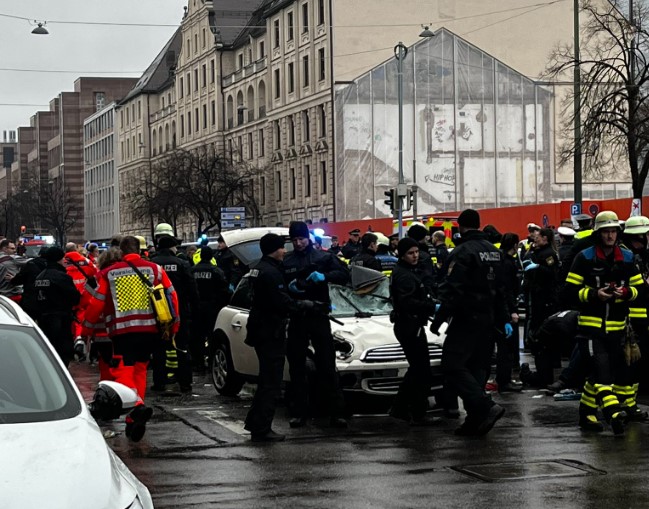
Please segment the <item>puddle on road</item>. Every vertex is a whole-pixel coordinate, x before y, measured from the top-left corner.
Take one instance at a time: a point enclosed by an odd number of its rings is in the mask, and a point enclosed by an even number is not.
[[[539,479],[576,476],[605,475],[607,472],[575,460],[557,459],[559,460],[535,461],[516,463],[500,463],[451,467],[454,470],[467,476],[487,482],[496,482]]]

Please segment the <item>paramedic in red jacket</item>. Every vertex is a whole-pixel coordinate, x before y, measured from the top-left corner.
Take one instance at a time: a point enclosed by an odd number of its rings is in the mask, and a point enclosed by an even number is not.
[[[105,325],[113,342],[115,355],[123,357],[119,368],[112,370],[116,381],[136,391],[139,398],[137,405],[126,417],[126,436],[133,441],[139,441],[144,434],[146,423],[152,415],[152,409],[144,405],[148,362],[157,342],[163,341],[151,303],[148,289],[131,265],[135,266],[155,286],[162,283],[168,296],[175,317],[179,316],[176,292],[162,267],[140,257],[140,243],[134,236],[125,236],[121,242],[122,260],[99,272],[97,276],[98,287],[86,310],[84,323],[86,335],[91,335],[94,323],[102,323],[102,313],[105,318]],[[178,331],[180,321],[176,320],[171,329],[172,336]]]

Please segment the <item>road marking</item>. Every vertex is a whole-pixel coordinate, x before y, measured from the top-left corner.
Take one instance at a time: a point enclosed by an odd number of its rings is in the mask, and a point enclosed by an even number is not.
[[[239,420],[233,419],[223,412],[216,410],[198,410],[197,413],[201,415],[238,435],[249,435],[249,432],[244,429],[244,422]]]

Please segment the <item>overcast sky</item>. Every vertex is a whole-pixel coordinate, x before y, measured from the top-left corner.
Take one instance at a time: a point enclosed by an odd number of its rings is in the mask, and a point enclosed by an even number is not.
[[[178,26],[187,0],[25,0],[18,1],[0,0],[0,131],[12,129],[29,124],[30,117],[38,110],[47,110],[49,101],[61,91],[71,91],[76,78],[82,75],[139,77],[175,31],[173,27],[108,26],[54,23],[56,21],[79,22],[140,23]],[[50,36],[31,35],[32,26],[25,20],[9,18],[1,15],[17,16],[46,22]],[[6,71],[7,68],[43,71],[76,71],[72,73]],[[13,106],[13,104],[27,104],[35,106]],[[99,75],[99,71],[112,72]]]

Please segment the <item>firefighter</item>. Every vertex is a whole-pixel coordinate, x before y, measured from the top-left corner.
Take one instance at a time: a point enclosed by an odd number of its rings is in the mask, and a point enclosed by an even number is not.
[[[51,247],[46,252],[44,256],[47,263],[47,268],[37,276],[34,285],[37,292],[37,302],[40,327],[56,350],[64,364],[68,367],[73,355],[72,324],[73,316],[73,308],[79,303],[81,295],[75,286],[72,279],[66,272],[63,261],[64,251],[58,247]]]
[[[228,304],[230,294],[227,280],[222,269],[211,264],[214,252],[208,245],[201,250],[201,261],[191,268],[191,273],[196,282],[199,299],[197,312],[193,316],[193,322],[194,328],[190,345],[193,367],[197,371],[205,371],[206,342],[214,329],[216,319],[220,310]]]
[[[420,251],[419,244],[414,239],[407,237],[400,240],[398,246],[399,260],[392,272],[390,290],[393,306],[391,320],[394,324],[394,334],[401,345],[409,365],[390,412],[391,417],[405,420],[416,426],[429,425],[439,421],[425,418],[428,404],[427,399],[432,382],[428,344],[424,328],[427,324],[429,317],[435,313],[436,304],[423,281],[424,276],[418,264]]]
[[[93,334],[93,325],[105,320],[109,334],[113,342],[114,354],[123,358],[120,366],[112,370],[116,381],[137,392],[137,404],[126,417],[126,436],[132,441],[139,441],[144,436],[146,424],[152,415],[152,409],[144,404],[147,379],[147,368],[151,354],[163,340],[152,304],[148,288],[138,275],[138,271],[155,286],[162,284],[175,317],[179,316],[177,295],[163,268],[156,264],[141,258],[139,241],[134,236],[126,236],[121,241],[122,260],[99,272],[97,277],[98,287],[86,310],[84,325],[84,333],[89,336]],[[99,393],[96,393],[93,407],[96,414],[101,414]],[[170,334],[175,335],[180,327],[177,318],[170,328]]]
[[[381,262],[376,257],[378,237],[373,233],[365,233],[361,239],[361,244],[362,248],[360,252],[353,257],[350,262],[350,265],[355,265],[379,271],[381,271]]]
[[[381,233],[376,233],[378,238],[377,243],[377,250],[376,259],[380,262],[381,270],[386,276],[390,276],[394,267],[398,261],[398,258],[392,255],[390,251],[390,239]]]
[[[153,390],[160,391],[165,390],[165,384],[173,378],[174,372],[181,392],[190,393],[192,389],[192,371],[189,344],[192,314],[198,307],[198,294],[195,280],[191,275],[189,263],[177,257],[177,239],[173,236],[164,235],[159,238],[154,262],[163,268],[176,291],[180,314],[180,326],[173,343],[159,344],[166,347],[166,351],[159,348],[154,355],[153,362]]]
[[[306,373],[306,358],[310,342],[315,352],[316,375],[326,401],[331,427],[346,427],[348,422],[343,418],[344,410],[344,402],[336,370],[334,346],[328,315],[316,310],[303,310],[291,313],[288,331],[287,357],[291,379],[289,401],[291,417],[289,423],[291,427],[301,427],[307,424],[308,410],[308,395]],[[328,283],[345,285],[349,280],[349,273],[346,267],[333,255],[325,251],[318,251],[314,249],[310,240],[308,226],[303,222],[291,222],[289,229],[289,235],[295,249],[284,258],[285,280],[292,296],[298,300],[310,300],[330,304]]]
[[[623,344],[630,312],[629,308],[631,303],[644,301],[646,295],[644,281],[634,262],[633,253],[616,245],[621,228],[617,215],[611,211],[603,211],[596,216],[592,234],[593,245],[577,254],[573,262],[564,287],[567,302],[572,303],[574,309],[579,311],[577,339],[582,357],[588,364],[589,375],[583,391],[579,409],[579,425],[583,430],[601,432],[604,428],[597,415],[598,407],[602,409],[603,416],[611,426],[615,434],[622,434],[628,417],[613,390],[613,385],[627,378],[627,367],[625,363]]]
[[[454,433],[461,435],[483,435],[489,432],[493,426],[505,413],[505,409],[491,400],[483,391],[490,369],[490,362],[494,346],[494,333],[500,332],[509,338],[513,332],[507,312],[501,274],[502,262],[501,252],[488,241],[486,235],[480,231],[480,214],[472,209],[466,209],[459,215],[458,220],[462,241],[449,255],[446,280],[440,286],[438,296],[442,303],[431,326],[431,331],[437,334],[442,323],[448,322],[447,336],[443,346],[442,365],[446,384],[462,398],[467,415],[465,421]]]

